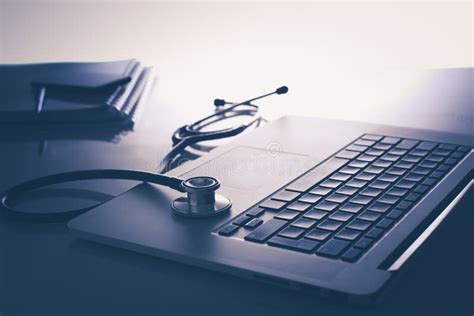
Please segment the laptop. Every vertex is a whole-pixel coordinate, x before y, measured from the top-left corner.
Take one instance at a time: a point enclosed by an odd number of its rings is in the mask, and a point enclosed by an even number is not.
[[[294,116],[285,116],[236,139],[201,158],[169,171],[170,175],[188,178],[195,176],[213,176],[221,181],[219,193],[232,199],[232,209],[223,215],[202,219],[180,217],[171,211],[170,203],[182,194],[166,188],[144,183],[101,206],[71,220],[67,225],[78,237],[191,265],[297,289],[313,289],[325,295],[329,293],[355,300],[376,298],[413,258],[415,253],[450,213],[456,204],[472,185],[472,171],[474,164],[474,135],[346,121]]]

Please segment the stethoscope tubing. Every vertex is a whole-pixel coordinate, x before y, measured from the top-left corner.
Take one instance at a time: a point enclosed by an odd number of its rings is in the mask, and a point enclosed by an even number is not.
[[[87,180],[110,179],[132,180],[136,181],[145,182],[166,186],[178,191],[183,192],[182,184],[184,180],[179,178],[166,175],[134,170],[106,169],[100,169],[96,170],[89,170],[66,172],[37,178],[17,185],[5,192],[0,197],[0,207],[9,214],[27,218],[41,218],[50,221],[67,219],[91,209],[103,203],[101,203],[83,208],[61,212],[54,212],[37,210],[33,213],[24,211],[11,207],[10,203],[18,194],[28,192],[40,188],[61,183]]]

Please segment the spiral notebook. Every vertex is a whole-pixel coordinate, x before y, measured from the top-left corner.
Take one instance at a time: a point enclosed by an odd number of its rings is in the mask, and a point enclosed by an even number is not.
[[[138,113],[152,81],[152,69],[144,66],[134,59],[120,61],[106,62],[81,62],[5,65],[0,65],[0,123],[37,123],[102,122],[117,122],[131,124],[136,121]]]

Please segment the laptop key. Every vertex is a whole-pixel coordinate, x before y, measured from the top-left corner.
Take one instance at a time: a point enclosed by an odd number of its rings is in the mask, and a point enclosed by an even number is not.
[[[262,215],[265,211],[264,209],[259,207],[256,207],[252,209],[246,213],[249,216],[254,217],[258,217]]]
[[[376,228],[373,228],[366,233],[365,237],[369,238],[374,239],[374,240],[379,238],[383,235],[384,231],[383,229],[375,227]]]
[[[409,172],[403,179],[410,181],[418,182],[422,180],[424,176],[420,174]]]
[[[346,186],[354,187],[359,189],[365,186],[365,185],[369,182],[360,180],[354,179],[346,183]]]
[[[318,187],[320,186],[318,186],[310,191],[309,193],[313,194],[318,195],[324,196],[328,194],[333,190],[329,188]]]
[[[378,143],[374,145],[373,148],[386,151],[387,150],[393,147],[393,146],[389,144]]]
[[[422,185],[423,184],[429,186],[430,186],[434,185],[437,181],[437,179],[433,178],[429,178],[431,177],[427,178],[423,181]]]
[[[446,164],[452,165],[456,164],[458,160],[454,158],[448,158],[443,162]]]
[[[297,239],[306,231],[303,229],[291,226],[288,226],[278,233],[278,236],[294,239]]]
[[[394,167],[389,168],[386,172],[393,175],[400,176],[404,174],[407,170],[406,169],[393,166]]]
[[[376,224],[376,227],[384,229],[386,229],[392,226],[395,222],[393,219],[385,218]]]
[[[388,154],[396,155],[401,156],[407,153],[407,150],[402,149],[397,147],[398,148],[394,148],[389,151],[388,150]]]
[[[369,196],[362,195],[358,194],[360,195],[357,195],[350,200],[351,203],[359,204],[364,205],[368,205],[373,199],[373,198]]]
[[[376,197],[382,193],[382,190],[372,188],[368,187],[360,192],[361,196],[362,195],[373,197]]]
[[[372,222],[358,219],[356,219],[350,223],[345,227],[357,230],[364,231],[369,227],[371,226]]]
[[[412,163],[418,163],[422,158],[423,157],[408,154],[408,155],[405,156],[400,160]]]
[[[312,230],[304,236],[306,237],[304,238],[315,239],[313,240],[323,241],[327,239],[331,234],[331,232],[323,230],[317,228]]]
[[[245,237],[245,241],[246,240],[257,242],[264,242],[268,239],[287,224],[287,222],[283,220],[277,219],[274,218],[266,222],[262,225],[257,228]]]
[[[457,152],[452,153],[450,157],[455,159],[459,159],[463,157],[464,155],[465,154],[459,151],[455,151]]]
[[[337,193],[346,195],[350,196],[354,194],[359,190],[356,188],[344,186],[340,188],[335,192]]]
[[[320,210],[327,211],[331,211],[335,209],[338,205],[339,204],[335,203],[323,201],[323,202],[318,203],[314,208]]]
[[[423,194],[427,192],[428,190],[429,192],[430,187],[426,185],[420,185],[414,189],[413,192]]]
[[[286,202],[290,202],[296,199],[300,194],[300,193],[292,191],[284,190],[277,193],[270,198],[273,200],[283,201]]]
[[[384,175],[379,176],[378,180],[392,183],[398,180],[399,177],[398,176],[385,173],[386,174],[382,174]]]
[[[416,140],[405,139],[401,141],[396,147],[397,148],[408,150],[412,149],[415,146],[420,142]]]
[[[380,135],[370,134],[366,134],[361,137],[361,138],[366,140],[377,141],[381,140],[384,137]]]
[[[365,181],[369,181],[373,180],[376,176],[377,175],[365,172],[361,172],[363,173],[359,173],[355,178],[356,179]]]
[[[403,197],[408,191],[409,190],[398,187],[395,186],[386,192],[388,195],[392,195],[400,197]]]
[[[440,165],[437,169],[439,171],[445,172],[450,170],[452,166],[448,164],[444,164],[444,163]]]
[[[434,149],[436,147],[437,143],[425,141],[422,141],[417,147],[417,149],[426,150],[430,151]]]
[[[347,165],[354,168],[365,168],[369,163],[370,162],[366,162],[358,160],[355,160],[351,162]]]
[[[343,223],[337,221],[331,220],[326,220],[317,225],[318,228],[330,231],[334,231],[338,229]]]
[[[244,225],[244,227],[253,229],[254,228],[258,226],[263,223],[263,222],[264,221],[259,218],[255,218],[251,220],[251,221]]]
[[[246,223],[244,227],[252,229],[257,227],[258,226],[263,223],[263,220],[258,218],[255,218],[253,219],[249,222],[247,224]]]
[[[451,151],[442,149],[437,148],[439,149],[434,150],[432,153],[435,155],[445,156],[449,156],[451,153]]]
[[[417,166],[427,168],[434,169],[438,164],[437,162],[426,160],[424,160]]]
[[[384,195],[377,200],[377,202],[385,204],[393,205],[393,204],[397,203],[400,198],[396,196],[389,195],[385,194],[387,195]]]
[[[361,256],[363,252],[359,249],[353,248],[351,248],[348,250],[342,255],[341,259],[344,261],[350,262],[354,262],[358,260]]]
[[[382,168],[386,168],[392,165],[393,163],[393,162],[385,160],[383,160],[379,159],[372,163],[371,166],[376,167]]]
[[[365,146],[356,145],[353,144],[346,147],[346,150],[358,152],[363,152],[369,147]]]
[[[329,217],[329,219],[340,221],[344,222],[352,218],[353,214],[351,213],[344,212],[340,211],[339,211],[332,213]]]
[[[368,147],[373,146],[376,142],[372,140],[368,140],[360,139],[353,143],[353,144],[362,146],[366,146]]]
[[[408,210],[412,205],[414,203],[407,201],[402,201],[396,206],[396,210],[397,209],[404,211]]]
[[[398,143],[402,139],[395,137],[391,137],[387,136],[385,137],[379,142],[393,145]]]
[[[386,217],[392,219],[396,220],[400,218],[403,214],[403,212],[402,211],[398,209],[395,209],[393,210],[389,213],[388,213]]]
[[[410,151],[410,155],[421,157],[426,157],[424,156],[428,155],[429,151],[417,149],[413,149],[415,150]]]
[[[268,242],[269,245],[288,249],[293,250],[309,253],[313,252],[320,244],[320,242],[314,240],[306,239],[295,240],[277,236],[273,236]]]
[[[331,202],[338,203],[338,204],[342,203],[349,198],[348,196],[335,193],[325,199],[326,201]]]
[[[376,158],[377,160],[377,156],[374,156],[365,154],[361,154],[358,158],[358,160],[368,162],[373,162]]]
[[[364,212],[360,214],[357,218],[359,219],[373,222],[379,219],[381,215],[381,213],[377,213],[368,211],[364,211]]]
[[[343,182],[337,181],[333,181],[335,180],[328,179],[319,184],[320,186],[333,189],[339,187],[342,183]]]
[[[301,201],[296,201],[286,207],[286,209],[294,211],[302,212],[308,210],[311,206],[311,204],[307,203],[299,202]]]
[[[444,172],[442,172],[438,170],[434,171],[430,174],[430,177],[438,179],[444,176]]]
[[[359,155],[359,153],[355,151],[344,150],[335,155],[338,158],[347,159],[351,160],[355,158]]]
[[[335,235],[336,238],[348,240],[352,241],[358,238],[358,237],[361,233],[360,231],[348,229],[343,229]]]
[[[282,201],[278,201],[270,199],[268,199],[259,204],[259,206],[263,208],[277,211],[278,210],[282,209],[287,203]]]
[[[316,220],[320,220],[325,217],[328,213],[328,212],[318,210],[314,210],[314,209],[307,212],[303,215],[303,217],[312,219]]]
[[[285,210],[275,215],[275,218],[283,220],[290,221],[294,219],[300,215],[300,213],[295,211]]]
[[[430,168],[426,168],[418,166],[413,169],[412,170],[413,173],[416,173],[422,175],[428,175],[431,171],[431,169]]]
[[[359,212],[363,207],[363,205],[351,203],[349,202],[340,207],[339,210],[346,212],[355,213]]]
[[[393,166],[400,168],[409,169],[411,169],[414,165],[414,163],[412,163],[404,161],[400,161],[398,162]]]
[[[400,160],[400,156],[396,155],[388,154],[386,154],[381,157],[382,161],[383,160],[394,162],[398,160],[399,158]]]
[[[357,248],[364,250],[368,249],[374,243],[373,239],[365,238],[366,237],[362,238],[358,241],[355,243],[354,247]]]
[[[309,193],[299,198],[298,201],[308,203],[313,204],[319,201],[319,200],[323,197],[319,195],[315,195],[313,194]]]
[[[343,181],[341,182],[348,180],[351,176],[350,174],[346,174],[338,172],[337,173],[331,176],[330,179],[338,181]]]
[[[361,169],[357,168],[347,166],[339,170],[339,172],[345,174],[349,175],[353,175],[359,172],[360,170]],[[341,181],[345,181],[347,180],[343,180]]]
[[[365,153],[365,154],[375,156],[379,156],[384,154],[385,152],[386,151],[382,150],[372,148],[368,150]]]
[[[377,202],[366,208],[370,211],[381,213],[384,213],[389,210],[391,206],[387,204],[377,203]]]
[[[295,222],[291,223],[291,227],[292,226],[304,229],[308,229],[314,226],[317,222],[316,220],[311,219],[303,217],[298,219]]]
[[[239,226],[234,225],[230,224],[221,229],[218,233],[220,235],[225,236],[229,236],[235,233],[239,228]]]
[[[426,160],[435,162],[439,163],[443,161],[445,157],[438,155],[431,154],[429,155],[425,158]]]
[[[405,199],[408,201],[413,202],[417,201],[420,197],[421,195],[418,193],[410,193]]]
[[[369,187],[377,189],[384,190],[388,188],[391,184],[390,182],[380,181],[381,180],[376,180],[370,184]]]
[[[456,149],[457,147],[456,145],[443,143],[438,146],[438,148],[447,150],[452,151]]]
[[[365,172],[377,175],[382,173],[385,169],[385,167],[379,167],[372,165],[363,170],[365,171]]]
[[[338,257],[350,244],[350,242],[348,241],[337,239],[331,239],[320,247],[316,252],[316,254],[320,255],[335,258],[333,257]]]
[[[405,189],[410,189],[414,187],[417,183],[417,182],[407,180],[405,179],[401,179],[396,185],[395,183],[395,187],[397,187]]]
[[[233,223],[234,224],[238,226],[242,226],[249,222],[251,219],[252,221],[252,217],[245,215],[243,215],[234,220]]]

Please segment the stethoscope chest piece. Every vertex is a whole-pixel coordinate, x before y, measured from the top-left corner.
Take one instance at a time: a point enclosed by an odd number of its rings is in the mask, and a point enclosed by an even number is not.
[[[214,193],[220,186],[219,181],[215,178],[203,176],[198,176],[185,180],[181,186],[183,190],[188,195],[177,198],[173,201],[171,205],[174,212],[179,215],[190,217],[206,217],[213,216],[224,213],[230,209],[232,204],[230,200],[227,197]]]

